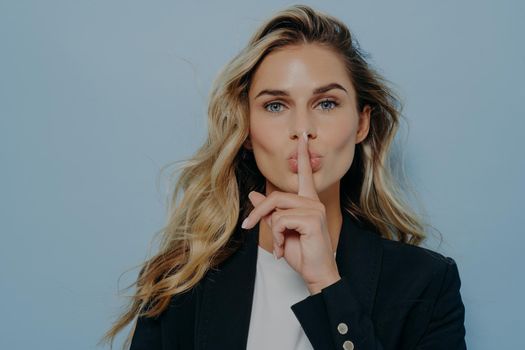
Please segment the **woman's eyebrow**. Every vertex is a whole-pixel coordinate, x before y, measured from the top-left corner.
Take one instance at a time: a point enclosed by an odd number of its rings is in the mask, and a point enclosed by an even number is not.
[[[314,95],[320,94],[328,91],[332,89],[339,89],[344,91],[348,94],[347,90],[344,87],[337,83],[330,83],[328,84],[314,89],[313,94]],[[290,96],[289,92],[285,90],[265,89],[260,92],[257,95],[254,99],[256,99],[261,96],[267,94],[265,95],[278,96]]]

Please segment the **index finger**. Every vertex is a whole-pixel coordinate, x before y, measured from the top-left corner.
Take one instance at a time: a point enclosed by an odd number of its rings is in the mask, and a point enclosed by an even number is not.
[[[308,135],[304,131],[298,143],[298,152],[297,156],[298,164],[298,195],[314,199],[318,199],[317,190],[316,192],[314,181],[313,174],[310,162],[310,156],[308,150]]]

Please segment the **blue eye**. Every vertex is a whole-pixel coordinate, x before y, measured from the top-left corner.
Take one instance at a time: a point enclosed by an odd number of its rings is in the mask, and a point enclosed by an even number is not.
[[[321,105],[327,108],[321,108],[325,111],[329,111],[339,106],[339,105],[340,104],[333,100],[328,99],[322,101],[317,105]],[[264,104],[264,109],[269,112],[272,113],[279,113],[283,111],[280,108],[279,110],[273,109],[268,109],[268,107],[273,106],[278,106],[282,107],[284,105],[280,102],[278,102],[274,101],[276,102],[271,102],[265,105]],[[332,108],[329,107],[332,106]]]
[[[282,106],[282,103],[278,102],[273,102],[266,104],[264,107],[268,112],[273,113],[277,113],[281,111],[272,110],[268,110],[268,107],[273,105],[276,106],[274,105]]]
[[[335,108],[340,105],[336,101],[330,100],[324,100],[320,102],[319,105],[322,105],[327,106],[327,104],[326,104],[327,102],[329,107],[331,103],[332,105],[333,103],[333,108],[327,108],[329,109],[322,108],[325,110],[330,110]]]

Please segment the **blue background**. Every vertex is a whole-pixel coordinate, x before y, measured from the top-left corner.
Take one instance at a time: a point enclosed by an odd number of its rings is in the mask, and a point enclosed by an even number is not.
[[[0,349],[93,349],[125,301],[116,292],[131,283],[139,270],[133,268],[147,256],[151,240],[165,222],[168,187],[167,173],[160,174],[161,166],[190,156],[206,138],[206,97],[216,72],[245,45],[253,30],[274,11],[293,3],[284,1],[185,2],[181,1],[4,1],[0,1],[0,285]],[[523,158],[525,54],[523,43],[525,4],[519,1],[446,1],[342,1],[304,2],[341,18],[351,29],[375,67],[397,87],[405,102],[404,113],[410,124],[400,131],[408,175],[418,192],[427,216],[446,240],[441,246],[433,237],[425,246],[453,257],[459,265],[466,313],[467,345],[472,349],[517,349],[522,342],[525,283],[519,257],[525,243],[523,225],[525,163]],[[115,341],[119,347],[130,327]]]

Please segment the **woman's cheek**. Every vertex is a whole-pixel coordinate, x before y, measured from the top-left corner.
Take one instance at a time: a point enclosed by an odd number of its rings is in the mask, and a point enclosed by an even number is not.
[[[354,156],[355,148],[355,128],[351,125],[333,131],[333,136],[331,139],[333,143],[334,156],[334,160],[340,163],[336,167],[343,169],[350,168]]]

